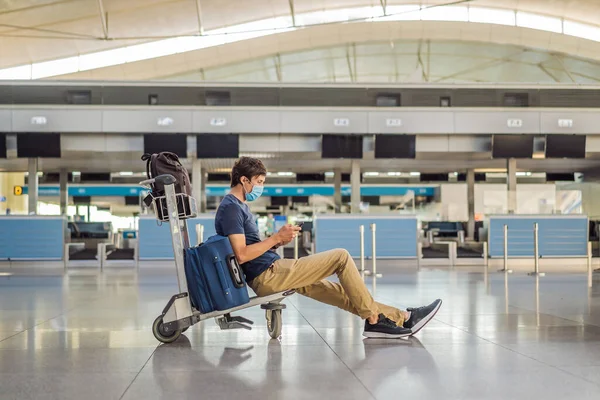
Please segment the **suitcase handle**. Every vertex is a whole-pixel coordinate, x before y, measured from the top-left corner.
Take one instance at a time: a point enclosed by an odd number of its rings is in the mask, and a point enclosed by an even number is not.
[[[227,257],[227,262],[228,268],[230,273],[235,287],[239,289],[244,287],[245,285],[241,270],[236,258],[234,254],[232,254]]]

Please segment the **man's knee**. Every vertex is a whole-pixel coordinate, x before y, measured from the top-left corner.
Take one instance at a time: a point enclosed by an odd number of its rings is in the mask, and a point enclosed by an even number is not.
[[[339,262],[340,266],[343,268],[346,266],[348,261],[351,257],[350,253],[345,249],[339,248],[332,250],[333,253],[336,258]]]

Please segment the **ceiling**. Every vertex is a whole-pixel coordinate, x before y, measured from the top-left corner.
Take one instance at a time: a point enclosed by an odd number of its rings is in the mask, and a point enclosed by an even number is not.
[[[382,42],[356,43],[267,56],[237,63],[209,68],[173,75],[167,69],[160,78],[177,81],[258,82],[300,82],[365,83],[478,82],[516,82],[598,84],[600,80],[600,62],[596,62],[536,49],[529,49],[521,46],[460,41],[418,40],[395,40]]]
[[[377,7],[413,4],[427,6],[452,3],[467,3],[479,7],[489,7],[530,12],[559,17],[600,26],[600,3],[596,0],[485,0],[460,1],[436,0],[427,1],[363,0],[134,0],[0,0],[0,68],[68,57],[165,38],[183,35],[197,35],[201,32],[277,17],[287,17],[298,14],[358,7]],[[481,39],[476,32],[465,32],[462,39],[466,41]],[[500,42],[520,33],[500,32]],[[144,68],[153,69],[151,63]],[[261,29],[259,24],[251,29]],[[154,74],[165,75],[158,70]],[[571,47],[574,52],[581,49]],[[147,72],[146,77],[153,75]]]

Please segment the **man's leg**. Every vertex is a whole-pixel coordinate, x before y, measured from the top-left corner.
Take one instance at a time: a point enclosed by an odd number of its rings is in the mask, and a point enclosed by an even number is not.
[[[298,289],[297,293],[313,299],[339,308],[357,315],[360,315],[351,302],[344,289],[340,284],[326,280],[322,280],[314,284]],[[376,302],[376,305],[380,313],[384,314],[388,318],[395,322],[398,326],[402,326],[404,322],[406,313],[394,307]]]
[[[270,294],[289,289],[301,289],[314,284],[334,274],[338,276],[341,286],[344,290],[350,304],[359,316],[364,319],[375,317],[380,313],[378,306],[365,285],[355,264],[348,252],[342,249],[337,249],[315,254],[295,260],[289,259],[281,259],[275,262],[273,266],[252,281],[253,288],[261,297]]]
[[[367,320],[365,327],[365,337],[403,337],[417,332],[432,319],[441,306],[441,300],[437,300],[427,306],[409,309],[410,314],[397,309],[375,302],[365,285],[352,258],[346,250],[337,249],[316,254],[296,260],[288,259],[282,259],[277,261],[267,270],[251,282],[251,286],[259,296],[264,296],[290,289],[296,289],[300,293],[349,311]],[[337,275],[340,281],[340,285],[320,282],[333,274]]]

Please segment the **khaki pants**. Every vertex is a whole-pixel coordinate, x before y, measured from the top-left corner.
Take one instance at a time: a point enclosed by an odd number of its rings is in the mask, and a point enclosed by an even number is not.
[[[297,259],[279,259],[267,270],[250,282],[252,288],[260,297],[295,288],[298,293],[321,302],[338,307],[366,319],[372,315],[381,313],[401,326],[404,321],[404,313],[396,308],[375,302],[367,288],[350,254],[345,249],[335,249]],[[334,274],[338,276],[340,284],[324,279]]]

